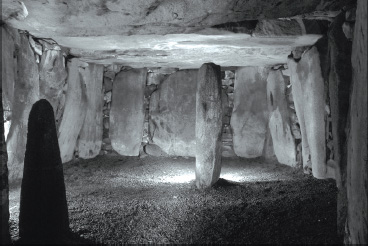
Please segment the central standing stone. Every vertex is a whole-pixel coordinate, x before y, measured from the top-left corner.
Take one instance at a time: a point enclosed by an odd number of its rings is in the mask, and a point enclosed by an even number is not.
[[[221,86],[221,73],[220,66],[211,63],[207,63],[202,65],[198,72],[198,80],[196,96],[196,128],[195,132],[196,136],[196,184],[197,188],[202,188],[209,187],[215,183],[219,178],[221,170],[221,141],[222,119]]]

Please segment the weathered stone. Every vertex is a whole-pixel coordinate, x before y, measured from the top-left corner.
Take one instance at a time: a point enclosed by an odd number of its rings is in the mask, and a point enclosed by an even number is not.
[[[167,78],[167,75],[165,74],[163,74],[151,72],[149,74],[148,72],[147,79],[147,83],[148,87],[150,85],[158,85]]]
[[[237,156],[241,157],[252,158],[258,157],[262,155],[267,129],[268,120],[267,93],[267,81],[268,69],[255,67],[245,67],[237,70],[236,73],[236,77],[234,97],[234,106],[231,118],[231,125],[233,129],[233,136],[234,150]]]
[[[354,23],[348,22],[344,22],[342,26],[342,29],[345,35],[345,36],[348,40],[352,40],[353,39],[354,31]]]
[[[112,92],[110,91],[108,92],[104,95],[104,96],[103,100],[107,102],[105,103],[110,103],[112,99]]]
[[[221,150],[223,151],[221,153],[222,157],[236,157],[236,155],[232,147],[232,146],[222,144]]]
[[[291,132],[291,128],[289,122],[289,111],[286,99],[285,90],[286,92],[286,84],[283,77],[281,70],[270,70],[267,80],[267,95],[268,107],[270,114],[269,126],[273,144],[274,151],[277,158],[278,162],[294,167],[296,164],[296,151],[295,140]]]
[[[345,13],[345,20],[351,22],[355,22],[356,18],[356,8],[352,8],[348,10]]]
[[[265,19],[263,20],[259,20],[255,29],[253,33],[253,35],[258,36],[289,36],[306,34],[304,29],[304,34],[303,32],[303,28],[297,20],[293,19],[289,21],[279,20],[271,20]]]
[[[144,90],[146,82],[147,69],[131,69],[131,70],[119,72],[116,76],[113,85],[113,99],[110,114],[110,136],[113,149],[122,155],[131,156],[138,156],[142,138],[143,127],[145,111],[143,107],[144,99]]]
[[[105,92],[110,92],[112,90],[113,84],[112,80],[110,78],[106,77],[105,76],[103,80],[104,88]]]
[[[84,84],[80,77],[79,68],[79,60],[75,58],[67,64],[68,70],[68,90],[66,96],[66,100],[64,112],[63,116],[58,132],[58,138],[61,158],[63,163],[72,160],[78,136],[83,125],[84,120],[86,116],[87,98]]]
[[[167,156],[167,154],[158,146],[154,144],[149,144],[144,147],[144,149],[145,153],[152,156]]]
[[[7,139],[9,178],[10,180],[17,179],[22,177],[24,156],[26,146],[27,128],[27,122],[29,113],[34,102],[38,101],[39,95],[39,73],[38,66],[34,58],[34,54],[29,44],[28,37],[24,34],[20,35],[19,51],[17,61],[17,78],[14,87],[14,93],[12,109],[12,122]]]
[[[347,164],[347,191],[348,205],[345,240],[345,244],[353,244],[368,245],[368,186],[367,143],[367,75],[367,45],[368,41],[367,32],[367,1],[363,0],[357,0],[357,6],[356,19],[353,44],[351,61],[353,66],[353,80],[350,109],[350,116],[348,120],[350,124],[350,129],[348,137]]]
[[[19,222],[19,235],[23,243],[47,243],[58,242],[65,237],[69,230],[68,208],[67,205],[63,171],[58,142],[53,109],[50,103],[47,100],[43,99],[34,104],[29,116],[28,127],[27,141],[24,164],[24,172],[22,181],[21,192]]]
[[[155,91],[151,96],[150,105],[150,114],[151,118],[150,123],[150,134],[154,144],[160,147],[163,151],[169,155],[184,156],[195,156],[195,93],[197,85],[197,76],[198,70],[182,70],[170,75],[165,81],[160,84],[159,90]]]
[[[50,102],[53,107],[55,114],[57,109],[57,108],[62,95],[62,89],[65,83],[66,77],[67,79],[67,74],[63,57],[62,52],[57,50],[46,50],[42,56],[39,67],[40,69],[40,98],[46,99]]]
[[[111,79],[109,80],[112,81],[113,81],[115,77],[116,73],[113,71],[107,71],[104,73],[104,77]]]
[[[299,62],[295,62],[292,58],[288,58],[288,64],[291,74],[290,78],[293,90],[294,100],[296,113],[299,121],[302,135],[303,159],[304,168],[308,168],[310,161],[312,169],[313,176],[317,178],[326,178],[326,157],[325,134],[325,113],[324,82],[321,69],[319,54],[316,47],[314,47],[304,53]]]
[[[105,129],[109,129],[110,127],[110,121],[109,117],[105,117],[104,119],[103,117],[103,126]]]
[[[222,119],[222,106],[221,71],[221,67],[212,63],[208,63],[202,65],[198,72],[197,92],[196,93],[196,123],[195,127],[196,145],[196,167],[195,171],[196,175],[196,184],[197,188],[203,188],[212,186],[219,178],[221,170],[221,141]]]
[[[5,245],[6,244],[10,244],[11,240],[9,230],[9,193],[8,174],[8,170],[7,166],[8,160],[6,145],[4,134],[4,119],[5,118],[1,117],[0,122],[0,153],[1,167],[0,171],[1,183],[0,182],[1,188],[1,203],[0,207],[1,219],[1,243]],[[3,107],[2,100],[0,100],[0,115],[3,115]],[[0,91],[2,94],[2,89]]]
[[[145,93],[144,93],[146,98],[150,97],[152,93],[156,90],[157,90],[157,85],[152,84],[145,87]]]
[[[84,122],[80,132],[78,141],[79,149],[79,157],[87,159],[97,156],[101,148],[102,141],[103,117],[102,113],[103,103],[102,83],[103,79],[103,65],[89,64],[89,66],[81,70],[80,75],[81,73],[80,79],[81,78],[86,86],[86,94],[87,102],[85,110],[86,114]]]

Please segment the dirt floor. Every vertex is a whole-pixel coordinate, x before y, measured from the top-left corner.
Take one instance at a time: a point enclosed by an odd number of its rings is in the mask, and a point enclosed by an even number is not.
[[[281,164],[263,162],[259,159],[224,159],[220,180],[212,189],[200,190],[195,188],[194,180],[195,158],[147,157],[143,158],[106,155],[89,160],[80,160],[64,164],[64,170],[71,234],[68,243],[100,243],[104,244],[121,243],[265,243],[281,244],[288,243],[319,244],[342,243],[342,239],[338,238],[336,232],[336,204],[337,190],[334,180],[319,180],[304,174],[300,171]],[[14,242],[19,244],[18,227],[20,184],[11,184],[10,198],[11,234]]]

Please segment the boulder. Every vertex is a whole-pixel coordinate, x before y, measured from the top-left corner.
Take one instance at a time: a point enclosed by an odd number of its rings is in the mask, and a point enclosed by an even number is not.
[[[172,74],[165,80],[161,83],[158,90],[152,93],[150,100],[150,133],[153,143],[160,147],[166,154],[174,156],[195,156],[195,102],[195,95],[197,84],[197,70],[181,70]]]
[[[158,157],[163,156],[167,156],[167,154],[163,151],[162,150],[160,147],[154,144],[149,144],[144,147],[144,149],[145,153],[149,155]]]
[[[345,244],[353,244],[368,245],[368,186],[367,143],[367,86],[367,45],[368,41],[367,32],[367,1],[363,0],[357,0],[357,6],[356,19],[352,52],[353,81],[351,98],[349,124],[350,122],[350,129],[348,137],[347,154],[347,190],[348,204],[345,240]]]
[[[56,243],[65,238],[69,230],[69,224],[68,211],[63,171],[55,124],[54,111],[50,103],[46,99],[42,99],[33,105],[32,109],[29,116],[27,140],[24,164],[24,171],[21,188],[20,210],[19,217],[19,234],[22,243]]]
[[[87,98],[85,86],[84,82],[81,78],[79,70],[84,68],[79,68],[79,59],[75,58],[67,64],[68,72],[67,82],[68,84],[68,90],[66,95],[66,99],[64,113],[58,131],[58,138],[61,158],[63,163],[69,161],[73,159],[74,150],[76,146],[78,136],[83,125],[84,120],[86,116]]]
[[[290,70],[290,77],[294,98],[295,109],[300,125],[302,135],[303,163],[305,169],[309,168],[311,163],[312,172],[314,177],[319,178],[325,178],[327,169],[326,164],[325,125],[325,94],[324,81],[322,75],[319,53],[316,47],[313,47],[302,54],[301,60],[297,62],[292,58],[288,58],[288,66]]]
[[[110,114],[110,136],[113,149],[121,155],[130,156],[138,156],[142,138],[143,127],[145,111],[144,106],[144,92],[147,74],[147,69],[132,69],[119,72],[116,76],[113,85],[113,99]]]
[[[85,110],[86,114],[85,119],[83,125],[79,134],[78,144],[79,152],[79,157],[87,159],[92,158],[98,155],[101,148],[102,141],[103,121],[103,94],[102,90],[103,76],[103,71],[104,67],[101,65],[89,64],[89,66],[81,70],[80,74],[81,74],[82,83],[86,85],[85,89],[86,91],[86,99],[87,101]]]
[[[32,106],[39,98],[39,72],[38,65],[36,62],[33,51],[30,46],[28,38],[25,34],[20,34],[19,49],[17,56],[17,71],[18,71],[14,87],[14,93],[12,107],[12,121],[7,138],[8,161],[9,175],[10,180],[21,178],[23,173],[23,164],[26,145],[28,116]]]
[[[235,154],[240,157],[251,158],[262,156],[266,136],[268,120],[267,91],[267,80],[268,70],[267,68],[249,67],[244,67],[236,70],[236,77],[234,97],[234,106],[230,123],[233,130],[233,141]]]
[[[198,72],[197,80],[196,101],[196,122],[195,126],[196,146],[196,166],[195,170],[196,178],[196,184],[197,188],[204,188],[212,186],[219,178],[221,170],[221,154],[222,112],[222,105],[221,70],[220,66],[211,63],[207,63],[202,65]]]
[[[289,111],[285,92],[286,90],[286,83],[280,70],[270,70],[267,80],[267,97],[268,107],[270,114],[269,126],[273,144],[274,151],[277,158],[278,162],[294,167],[296,164],[296,149],[295,140],[291,132],[290,122],[289,117]]]

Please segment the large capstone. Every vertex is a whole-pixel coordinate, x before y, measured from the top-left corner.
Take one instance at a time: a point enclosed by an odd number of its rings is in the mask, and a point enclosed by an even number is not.
[[[47,243],[56,242],[65,237],[69,230],[69,222],[63,171],[60,155],[53,109],[50,103],[47,100],[43,99],[34,104],[29,116],[28,127],[27,141],[24,164],[24,170],[21,188],[20,213],[19,216],[19,235],[23,243]]]
[[[292,58],[288,58],[288,62],[296,112],[299,121],[302,134],[302,141],[303,163],[304,168],[309,168],[311,165],[313,176],[317,178],[326,178],[327,171],[326,162],[325,126],[325,94],[324,81],[322,75],[319,53],[316,47],[313,47],[302,54],[301,61],[297,62]]]
[[[271,133],[274,151],[277,158],[278,162],[291,166],[296,166],[296,151],[295,140],[291,132],[289,116],[289,112],[288,105],[286,99],[286,83],[280,70],[274,71],[271,70],[268,76],[267,81],[267,98],[270,115],[269,123],[270,133]]]
[[[79,59],[74,58],[68,64],[68,87],[64,112],[63,116],[62,121],[58,130],[58,138],[60,149],[61,158],[63,163],[72,160],[74,156],[74,151],[77,143],[77,139],[84,122],[86,115],[86,108],[87,102],[86,89],[80,74],[79,69],[84,69],[80,67],[80,63]]]
[[[90,64],[86,68],[82,69],[80,78],[84,81],[81,83],[85,84],[86,93],[86,97],[87,101],[85,110],[86,114],[83,125],[80,132],[78,142],[78,151],[79,157],[87,159],[88,158],[92,158],[98,155],[101,149],[102,142],[103,124],[103,94],[102,90],[103,74],[104,67],[102,65]]]
[[[147,69],[133,69],[126,71],[122,71],[116,75],[113,85],[113,89],[112,102],[110,114],[110,136],[113,149],[122,155],[129,156],[138,156],[140,147],[141,146],[144,118],[145,114],[144,105],[144,92],[146,83]]]
[[[196,100],[195,96],[197,85],[197,76],[198,70],[182,70],[172,74],[160,84],[159,89],[151,95],[150,106],[150,133],[152,137],[153,143],[160,147],[166,154],[176,156],[195,156],[195,123],[196,119],[195,110]]]
[[[268,69],[260,67],[246,67],[236,70],[234,93],[234,106],[231,118],[231,126],[233,130],[233,141],[235,154],[240,157],[251,158],[262,156],[267,132],[268,117],[267,94],[267,81]]]
[[[196,142],[196,167],[195,171],[196,175],[196,186],[199,188],[211,187],[219,178],[221,170],[221,153],[222,113],[222,102],[221,98],[222,94],[221,83],[221,67],[212,63],[208,63],[202,65],[198,72],[196,99],[196,126],[195,130]]]

